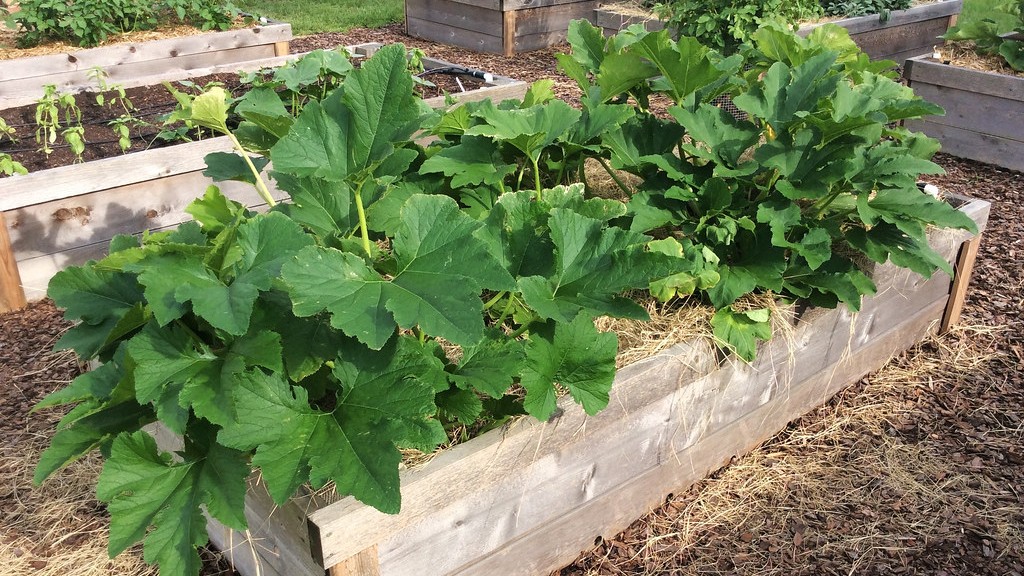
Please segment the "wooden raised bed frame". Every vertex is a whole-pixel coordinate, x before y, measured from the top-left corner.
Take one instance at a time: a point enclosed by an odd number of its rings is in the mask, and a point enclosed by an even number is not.
[[[568,563],[600,537],[610,538],[665,499],[766,440],[790,422],[870,372],[929,333],[948,328],[958,317],[980,238],[958,231],[935,231],[931,243],[956,269],[954,280],[939,271],[929,281],[912,272],[889,265],[875,267],[878,295],[865,299],[862,311],[812,309],[801,312],[788,339],[780,336],[760,348],[757,361],[750,365],[732,359],[720,366],[715,352],[705,343],[686,342],[618,371],[608,408],[592,418],[567,397],[559,402],[560,413],[544,424],[526,417],[443,452],[427,463],[402,473],[402,513],[388,516],[349,498],[330,504],[318,495],[307,495],[277,508],[261,486],[254,485],[245,499],[249,531],[243,535],[210,521],[210,537],[244,576],[322,576],[326,566],[330,575],[419,576],[426,566],[433,575],[499,574],[503,576],[546,574]],[[989,203],[957,197],[952,200],[983,229],[988,219]],[[165,450],[175,442],[157,432]]]
[[[53,84],[62,92],[79,92],[97,87],[89,75],[94,67],[106,71],[108,83],[129,87],[156,84],[163,80],[187,78],[204,75],[193,71],[219,65],[236,64],[288,54],[292,32],[290,24],[273,22],[255,27],[136,43],[126,43],[57,54],[28,57],[0,61],[3,74],[0,78],[0,110],[32,103],[41,96],[44,85]]]
[[[946,112],[945,116],[934,116],[907,122],[907,127],[938,139],[942,144],[942,151],[953,155],[1024,172],[1024,77],[1004,75],[952,66],[924,56],[907,60],[904,77],[917,95],[944,108]]]
[[[205,156],[212,152],[232,150],[228,137],[218,137],[178,145],[0,179],[0,308],[0,312],[23,307],[27,301],[44,297],[49,279],[62,268],[104,255],[110,240],[115,234],[133,234],[172,227],[192,218],[183,210],[213,182],[203,175]],[[452,95],[457,101],[520,98],[526,93],[526,83],[501,76],[496,76],[482,88]],[[265,206],[251,185],[222,181],[219,185],[226,196],[255,209]],[[252,70],[278,65],[303,56],[297,55],[212,67],[206,73]],[[368,57],[381,46],[377,42],[348,47],[355,54]],[[453,66],[448,62],[425,57],[424,64],[427,68]],[[444,96],[425,100],[431,107],[445,106]],[[271,189],[276,199],[286,198],[287,194]]]
[[[901,66],[907,58],[932,53],[934,46],[942,45],[944,41],[938,37],[955,25],[962,8],[962,0],[941,0],[935,3],[916,6],[906,10],[893,11],[887,20],[881,21],[878,15],[873,15],[843,19],[833,22],[847,29],[855,43],[873,60],[887,59],[896,61]],[[804,36],[820,24],[804,26],[798,33]]]
[[[406,22],[406,33],[411,36],[461,47],[479,52],[498,53],[506,56],[548,47],[565,40],[569,23],[575,19],[590,19],[599,0],[405,0]]]
[[[873,60],[889,59],[901,64],[910,57],[932,52],[932,47],[944,43],[937,36],[941,35],[955,23],[962,8],[962,0],[941,0],[932,4],[917,6],[904,10],[892,12],[888,20],[881,22],[878,14],[837,20],[829,22],[846,28],[854,42]],[[606,34],[612,34],[634,23],[644,23],[648,30],[662,29],[663,25],[659,20],[617,12],[613,4],[596,9],[592,22],[604,29]],[[820,24],[802,26],[798,33],[804,36]]]

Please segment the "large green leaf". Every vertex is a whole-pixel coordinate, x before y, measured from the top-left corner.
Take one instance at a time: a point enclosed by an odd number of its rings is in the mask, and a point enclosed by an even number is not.
[[[305,250],[283,269],[283,278],[288,285],[296,315],[306,317],[327,309],[332,315],[332,325],[376,349],[381,348],[398,326],[405,328],[419,326],[429,334],[443,337],[457,344],[474,344],[483,336],[482,305],[479,297],[483,288],[506,290],[514,286],[512,278],[473,233],[483,225],[459,211],[457,204],[447,197],[420,195],[411,198],[402,209],[402,226],[394,240],[396,271],[393,278],[386,279],[355,255],[330,249],[313,248]]]
[[[147,562],[159,564],[161,574],[172,576],[192,576],[200,574],[201,561],[195,547],[205,544],[208,539],[203,508],[223,523],[238,530],[245,530],[244,498],[249,467],[243,454],[214,444],[203,454],[187,454],[184,462],[171,463],[166,454],[160,454],[153,438],[143,431],[119,436],[114,442],[97,484],[97,496],[107,503],[111,518],[109,549],[112,556],[144,538],[144,557]]]
[[[675,259],[668,255],[646,250],[647,236],[616,227],[609,227],[602,221],[584,216],[564,208],[552,209],[548,222],[556,252],[556,272],[549,277],[535,276],[521,278],[518,283],[525,302],[542,317],[570,323],[584,309],[590,314],[647,319],[646,311],[632,300],[618,295],[628,288],[646,288],[651,280],[663,277],[682,270],[686,267],[683,261]]]
[[[730,306],[726,306],[717,310],[711,321],[715,337],[745,361],[750,362],[755,358],[758,339],[764,341],[771,338],[770,313],[768,309],[760,309],[745,311],[736,311]]]
[[[70,267],[56,273],[49,283],[48,296],[53,299],[57,306],[64,309],[66,318],[80,319],[81,323],[68,330],[56,344],[55,349],[74,349],[81,358],[92,358],[102,349],[112,331],[137,303],[143,301],[143,292],[133,276],[124,273],[100,270],[95,267]]]
[[[541,420],[547,420],[556,410],[556,385],[566,388],[577,403],[581,404],[588,414],[595,414],[607,406],[615,372],[615,360],[618,340],[613,332],[598,332],[589,316],[581,315],[570,323],[549,322],[532,332],[526,347],[526,363],[521,382],[526,391],[525,407],[528,413]]]

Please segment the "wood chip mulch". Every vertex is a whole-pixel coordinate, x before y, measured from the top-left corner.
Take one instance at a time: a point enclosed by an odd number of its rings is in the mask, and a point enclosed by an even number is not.
[[[765,445],[692,488],[679,493],[616,536],[601,541],[558,574],[564,576],[638,574],[927,574],[937,576],[986,574],[1022,576],[1024,572],[1024,278],[1024,186],[1022,174],[942,155],[938,159],[949,175],[934,180],[941,188],[993,201],[993,210],[977,263],[961,329],[948,336],[930,340],[805,417]],[[53,567],[86,541],[106,538],[100,530],[90,529],[88,537],[44,541],[45,529],[31,533],[35,490],[23,483],[25,460],[26,447],[50,434],[56,415],[27,415],[34,402],[77,375],[78,365],[70,356],[48,352],[66,325],[50,302],[40,302],[24,310],[0,315],[0,461],[8,467],[0,470],[0,564],[5,574],[65,574]],[[562,97],[574,97],[574,87],[557,73],[553,55],[565,46],[513,57],[482,55],[405,37],[398,27],[301,38],[292,43],[295,51],[372,41],[400,41],[423,49],[430,56],[528,81],[551,77]],[[102,521],[106,511],[84,492],[81,509]],[[209,576],[232,573],[211,554],[203,572]],[[88,574],[123,574],[97,564]]]

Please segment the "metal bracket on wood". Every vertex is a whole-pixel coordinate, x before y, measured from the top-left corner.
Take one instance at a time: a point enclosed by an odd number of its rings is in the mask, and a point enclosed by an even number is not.
[[[20,274],[8,231],[4,213],[0,211],[0,275],[0,313],[19,309],[28,305],[22,285]]]
[[[959,321],[966,298],[971,276],[983,235],[979,234],[961,245],[954,268],[954,276],[950,295],[938,333],[943,334],[947,332]]]
[[[341,563],[330,568],[328,571],[328,576],[380,576],[380,566],[377,545],[366,549]]]

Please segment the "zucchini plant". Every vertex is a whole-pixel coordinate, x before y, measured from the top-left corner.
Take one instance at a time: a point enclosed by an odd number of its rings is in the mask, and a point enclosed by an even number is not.
[[[687,38],[630,31],[606,41],[594,27],[576,22],[569,33],[574,50],[560,64],[587,92],[579,111],[553,97],[549,83],[536,83],[522,101],[472,103],[437,114],[415,96],[403,46],[384,47],[321,100],[310,100],[294,118],[279,100],[255,100],[237,113],[262,135],[260,147],[236,146],[243,158],[220,153],[207,158],[211,176],[265,184],[268,177],[292,197],[262,214],[252,213],[211,187],[187,209],[196,219],[172,231],[114,238],[106,258],[57,273],[48,293],[76,324],[56,345],[102,365],[44,399],[36,409],[73,403],[36,470],[39,482],[82,454],[98,449],[107,457],[96,491],[110,509],[112,555],[142,540],[145,559],[166,574],[197,574],[201,565],[195,547],[207,541],[204,512],[242,531],[246,478],[258,469],[272,498],[284,504],[302,484],[325,484],[387,513],[399,511],[399,448],[431,450],[446,439],[446,426],[525,412],[542,420],[553,416],[561,389],[592,415],[606,406],[615,372],[616,335],[595,329],[596,316],[647,318],[628,291],[649,290],[663,298],[692,293],[719,307],[714,329],[726,345],[748,360],[765,332],[768,311],[737,311],[729,306],[743,293],[768,290],[829,305],[842,301],[855,308],[872,283],[848,255],[852,250],[928,273],[942,264],[923,240],[926,225],[974,226],[969,219],[915,189],[915,176],[938,168],[927,160],[935,146],[890,124],[901,118],[934,111],[862,58],[837,32],[821,31],[805,42],[780,29],[765,29],[751,51],[727,59]],[[618,200],[593,197],[581,177],[586,158],[642,177],[641,189]],[[215,90],[192,101],[191,120],[228,134],[226,95]],[[157,421],[184,438],[184,449],[165,454],[141,427]],[[750,117],[738,121],[706,103],[717,94],[729,94]],[[650,112],[654,93],[672,100],[667,116]],[[439,137],[426,147],[413,142],[426,131]]]

